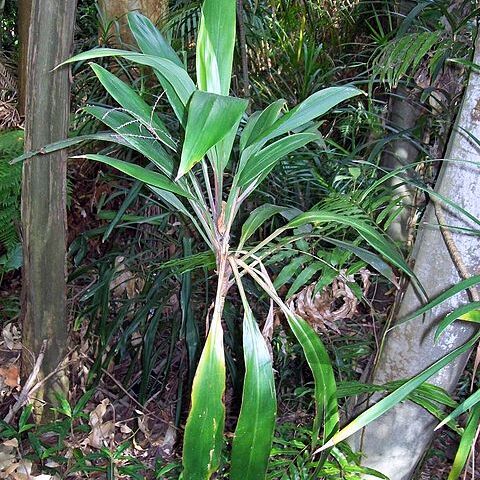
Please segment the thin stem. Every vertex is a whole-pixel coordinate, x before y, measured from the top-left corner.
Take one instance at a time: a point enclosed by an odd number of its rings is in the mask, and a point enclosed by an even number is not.
[[[212,189],[210,181],[208,172],[208,168],[206,163],[204,160],[200,163],[202,164],[202,168],[205,184],[209,202],[210,204],[211,212],[215,215],[216,210],[216,206],[213,198]]]
[[[265,277],[264,273],[252,268],[240,259],[235,259],[235,262],[245,270],[257,283],[269,296],[279,306],[283,313],[287,315],[291,315],[292,313],[278,295],[271,281],[267,274]]]
[[[240,260],[244,261],[250,257],[281,234],[289,228],[287,227],[281,227],[275,231],[269,236],[252,249],[249,253],[244,255]]]
[[[240,295],[242,302],[245,305],[243,306],[248,305],[248,301],[246,295],[241,278],[240,273],[235,262],[235,258],[229,257],[229,262],[231,266],[235,279]]]

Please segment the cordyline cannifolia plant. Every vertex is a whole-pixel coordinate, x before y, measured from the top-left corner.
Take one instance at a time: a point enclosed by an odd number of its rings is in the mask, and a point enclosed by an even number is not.
[[[327,88],[312,95],[296,107],[285,112],[285,103],[282,99],[247,117],[247,100],[229,96],[235,38],[236,0],[204,0],[196,48],[196,84],[189,76],[182,61],[150,21],[138,13],[130,13],[128,17],[131,30],[141,52],[99,48],[74,56],[68,63],[102,57],[119,57],[153,69],[185,133],[182,145],[175,139],[152,107],[145,102],[134,89],[97,64],[91,64],[96,76],[121,108],[89,106],[85,110],[108,126],[113,132],[91,136],[133,148],[152,163],[148,168],[102,155],[89,154],[82,157],[107,164],[144,183],[175,211],[189,219],[216,257],[217,287],[214,308],[206,341],[193,381],[190,410],[184,433],[183,458],[183,479],[208,479],[219,468],[224,432],[225,408],[223,401],[226,377],[222,316],[227,291],[236,284],[243,303],[243,344],[245,371],[242,405],[233,439],[230,478],[237,480],[263,479],[267,468],[275,425],[276,399],[271,355],[249,305],[249,299],[242,285],[242,278],[248,274],[283,312],[293,333],[301,345],[315,381],[314,398],[316,409],[313,431],[312,450],[328,442],[337,431],[339,421],[334,373],[324,345],[310,325],[290,310],[276,292],[263,261],[268,254],[268,246],[282,233],[302,226],[338,223],[352,228],[380,254],[405,272],[412,273],[392,244],[366,221],[326,211],[314,210],[299,215],[259,244],[247,249],[245,244],[260,226],[279,211],[279,206],[263,206],[252,212],[241,228],[242,234],[237,245],[231,245],[231,233],[241,206],[280,161],[294,151],[321,139],[313,121],[340,103],[363,92],[350,86]],[[239,137],[238,158],[232,159],[232,149]],[[228,172],[228,186],[224,181]]]

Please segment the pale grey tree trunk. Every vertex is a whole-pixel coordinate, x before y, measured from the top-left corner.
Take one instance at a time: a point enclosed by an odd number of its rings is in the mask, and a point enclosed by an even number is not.
[[[420,108],[414,90],[401,86],[392,95],[389,102],[389,116],[388,120],[389,134],[397,134],[398,138],[388,143],[382,156],[381,164],[383,168],[389,171],[414,163],[417,159],[419,152],[418,148],[410,136],[420,116]],[[412,209],[414,205],[414,188],[401,180],[395,177],[390,180],[390,184],[397,197],[401,198],[403,209],[389,227],[388,233],[394,240],[405,244],[408,239],[410,226],[409,221],[412,215]]]
[[[409,403],[405,403],[396,407],[389,413],[371,424],[356,438],[357,448],[365,454],[364,464],[380,471],[394,480],[410,480],[433,438],[433,428],[437,422],[422,409]],[[433,336],[437,322],[458,306],[468,301],[468,294],[461,294],[442,304],[423,320],[419,318],[398,326],[388,334],[373,376],[374,383],[383,383],[394,380],[408,378],[422,371],[454,348],[464,343],[474,332],[474,327],[464,322],[456,322],[447,330],[438,343],[434,345]],[[414,250],[415,272],[431,299],[460,281],[458,270],[452,259],[438,226],[438,221],[432,204],[430,204],[422,221]],[[444,158],[480,162],[480,148],[465,131],[480,139],[480,74],[472,71],[455,127]],[[435,190],[476,216],[480,218],[480,170],[478,165],[455,162],[443,162]],[[463,261],[472,274],[480,273],[480,237],[465,233],[452,232],[454,241]],[[454,389],[467,361],[467,354],[448,366],[433,378],[432,382],[450,391]],[[409,286],[403,299],[397,316],[398,320],[419,308],[423,304],[413,287]],[[442,205],[448,226],[478,228],[475,224],[450,207]],[[480,62],[480,41],[477,37],[474,59],[475,64]]]

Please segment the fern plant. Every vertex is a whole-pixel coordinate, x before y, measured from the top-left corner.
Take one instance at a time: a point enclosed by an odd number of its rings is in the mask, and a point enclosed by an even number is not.
[[[319,207],[306,212],[300,212],[258,244],[251,244],[252,236],[267,220],[280,213],[279,207],[266,205],[250,213],[242,225],[237,225],[246,200],[281,160],[312,142],[323,144],[314,121],[337,105],[363,93],[352,86],[332,87],[316,92],[293,109],[286,110],[284,100],[278,100],[263,110],[247,116],[247,100],[229,96],[235,35],[236,2],[232,0],[204,0],[196,47],[196,84],[189,76],[180,58],[148,19],[137,13],[131,13],[127,20],[142,53],[100,48],[74,56],[69,62],[83,61],[101,57],[121,57],[136,64],[152,68],[160,83],[184,132],[184,137],[172,134],[152,107],[131,87],[99,65],[92,64],[93,72],[120,107],[88,106],[85,110],[114,131],[87,137],[106,140],[132,148],[151,162],[147,168],[109,156],[88,153],[82,157],[109,165],[146,184],[168,207],[190,221],[215,257],[217,286],[208,335],[193,380],[190,410],[185,428],[183,451],[183,479],[209,479],[219,467],[224,434],[225,408],[223,401],[226,373],[222,318],[226,296],[233,286],[237,287],[243,306],[243,346],[245,369],[242,405],[232,445],[230,478],[246,480],[265,478],[272,442],[276,413],[275,380],[269,350],[250,305],[251,300],[243,286],[243,276],[250,276],[279,307],[303,350],[315,382],[313,397],[316,409],[311,438],[311,451],[332,438],[338,430],[339,419],[334,372],[322,341],[309,324],[292,310],[278,294],[265,263],[287,232],[321,236],[327,226],[331,232],[339,225],[351,228],[383,258],[409,275],[411,271],[396,248],[365,216]],[[324,453],[319,456],[319,467],[326,458]],[[70,145],[86,138],[67,141]],[[240,238],[235,238],[234,231],[241,231]]]
[[[19,250],[18,224],[20,220],[20,201],[22,169],[20,164],[11,165],[10,161],[20,155],[23,149],[23,131],[19,130],[13,130],[0,133],[0,254],[0,269],[5,271],[18,265],[18,261],[14,261]]]

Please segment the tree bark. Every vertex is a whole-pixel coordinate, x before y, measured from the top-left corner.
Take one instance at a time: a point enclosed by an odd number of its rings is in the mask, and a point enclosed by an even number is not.
[[[454,297],[435,308],[425,320],[420,317],[396,327],[388,335],[373,377],[374,383],[383,383],[416,375],[453,349],[468,340],[475,331],[475,326],[466,322],[456,321],[435,344],[432,339],[438,321],[455,308],[469,301],[465,292]],[[436,421],[421,408],[406,402],[366,427],[358,439],[357,448],[365,454],[365,465],[376,469],[395,480],[406,480],[410,479],[432,440]],[[433,298],[460,281],[459,267],[455,263],[438,226],[439,222],[434,206],[431,202],[425,214],[416,242],[414,252],[415,264],[414,271],[425,288],[429,298]],[[480,148],[465,131],[470,133],[474,138],[480,138],[480,74],[472,71],[453,133],[447,147],[446,158],[480,163]],[[480,169],[477,164],[458,162],[443,162],[435,190],[459,205],[476,217],[480,218]],[[480,238],[465,232],[449,229],[457,250],[470,274],[478,274],[480,269]],[[455,387],[467,361],[468,355],[463,355],[436,375],[431,381],[451,392]],[[440,204],[448,227],[479,229],[477,225],[449,206]],[[399,319],[418,309],[423,303],[414,289],[410,284],[402,301],[397,317]],[[474,62],[480,63],[480,36],[476,42]]]
[[[418,159],[419,150],[413,141],[408,137],[416,126],[421,113],[414,90],[403,87],[398,87],[390,99],[388,125],[391,131],[398,133],[399,137],[388,144],[382,156],[381,164],[388,172],[413,163]],[[409,229],[409,223],[412,213],[412,208],[414,204],[415,188],[399,179],[394,177],[389,182],[397,197],[401,198],[403,209],[390,226],[388,230],[389,235],[396,241],[406,244],[408,239]]]
[[[32,355],[36,357],[39,353],[43,342],[47,339],[47,347],[39,375],[40,380],[56,370],[65,356],[67,344],[66,293],[66,181],[67,155],[65,150],[28,159],[23,166],[22,221],[24,254],[22,307],[24,352],[23,356],[22,375],[27,376],[34,362]],[[76,0],[33,0],[31,4],[31,19],[29,33],[26,92],[25,150],[30,151],[39,149],[47,144],[66,138],[69,122],[70,87],[69,70],[65,67],[51,71],[71,55],[76,4]],[[35,396],[41,401],[36,403],[38,419],[49,415],[48,402],[55,402],[55,391],[66,392],[64,376],[60,371]],[[45,401],[47,408],[41,408]]]
[[[161,24],[165,19],[168,13],[168,0],[101,0],[100,6],[108,21],[118,21],[120,38],[114,43],[121,43],[132,44],[133,40],[127,24],[126,14],[130,11],[138,10],[144,15],[148,17],[154,24]],[[115,33],[110,30],[110,34]]]

